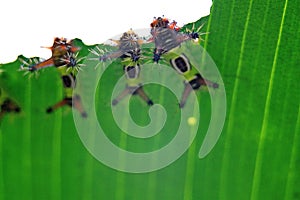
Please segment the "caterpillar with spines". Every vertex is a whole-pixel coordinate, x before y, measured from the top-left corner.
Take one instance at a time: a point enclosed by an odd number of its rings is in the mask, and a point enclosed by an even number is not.
[[[26,70],[30,72],[35,72],[42,69],[50,67],[56,67],[61,77],[64,89],[65,96],[62,100],[51,106],[46,109],[46,113],[51,113],[57,109],[63,106],[67,105],[76,109],[81,113],[82,117],[88,117],[83,107],[80,96],[76,94],[73,94],[73,91],[76,86],[76,75],[79,69],[85,65],[78,63],[84,59],[84,58],[77,59],[78,53],[75,53],[80,50],[73,44],[73,40],[67,41],[67,38],[61,38],[55,37],[52,47],[46,47],[51,50],[52,56],[44,61],[28,66],[28,63],[26,69],[23,64],[21,67],[22,70]]]
[[[179,33],[180,27],[177,27],[176,20],[170,23],[168,19],[164,17],[155,17],[153,21],[150,25],[151,29],[152,40],[155,45],[153,52],[153,62],[158,63],[162,55],[175,70],[185,78],[185,86],[179,106],[181,108],[183,108],[185,104],[188,97],[192,90],[196,90],[203,86],[208,86],[214,88],[218,88],[218,84],[204,78],[195,68],[191,63],[188,57],[183,53],[177,53],[178,48],[180,48],[181,44],[187,41],[199,39],[202,34],[198,33],[203,26],[200,26],[196,32],[194,31],[186,33],[180,32]]]
[[[200,32],[202,24],[196,31],[194,23],[191,30],[186,28],[184,33],[182,28],[178,26],[175,20],[171,21],[164,17],[159,17],[154,19],[150,25],[151,29],[150,34],[152,38],[146,42],[131,30],[123,33],[119,40],[112,40],[118,47],[117,51],[109,52],[106,50],[98,49],[99,53],[94,50],[90,50],[91,53],[96,54],[101,62],[113,59],[120,58],[124,73],[126,77],[127,83],[126,87],[123,92],[112,101],[112,105],[116,105],[121,99],[130,94],[133,95],[137,94],[149,105],[153,105],[153,101],[148,96],[143,89],[140,78],[141,62],[141,57],[146,53],[141,51],[141,45],[145,43],[153,42],[155,46],[153,53],[152,62],[158,63],[163,56],[173,68],[186,79],[185,86],[179,106],[183,108],[190,92],[198,89],[202,86],[207,86],[217,88],[219,84],[206,79],[198,72],[194,68],[185,54],[176,55],[176,50],[183,43],[190,40],[196,40],[201,39],[201,35],[206,34]],[[56,67],[60,74],[64,89],[65,97],[60,101],[46,109],[46,113],[50,113],[63,106],[67,105],[73,107],[79,111],[83,117],[87,116],[82,104],[80,96],[72,93],[76,85],[76,77],[77,73],[84,65],[80,63],[86,58],[77,58],[79,50],[73,43],[73,40],[68,41],[66,38],[55,38],[52,46],[47,48],[51,50],[53,56],[43,61],[37,59],[21,60],[22,64],[20,68],[21,70],[31,74],[35,73],[40,70],[50,67]]]
[[[123,70],[126,78],[126,86],[124,90],[112,101],[112,105],[115,105],[125,97],[128,95],[139,95],[149,106],[153,106],[153,102],[144,91],[140,78],[141,64],[140,57],[141,59],[141,46],[144,42],[135,32],[130,29],[129,31],[123,33],[119,40],[111,40],[117,44],[118,50],[114,51],[115,52],[110,52],[99,57],[99,60],[103,62],[109,60],[117,58],[121,58],[121,65],[123,66]]]

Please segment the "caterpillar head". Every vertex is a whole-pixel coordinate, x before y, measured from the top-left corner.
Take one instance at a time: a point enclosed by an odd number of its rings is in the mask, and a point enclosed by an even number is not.
[[[116,42],[119,46],[120,49],[126,51],[135,49],[139,49],[141,44],[142,44],[145,42],[131,29],[126,32],[124,32],[120,38],[120,40],[116,41]]]
[[[159,18],[154,17],[154,19],[152,23],[150,24],[151,28],[167,28],[169,24],[169,20],[167,18],[163,17],[157,17]]]

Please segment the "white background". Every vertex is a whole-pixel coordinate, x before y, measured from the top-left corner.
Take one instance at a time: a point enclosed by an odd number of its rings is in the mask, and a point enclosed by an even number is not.
[[[54,37],[78,38],[82,39],[85,44],[92,44],[101,43],[114,36],[122,33],[130,28],[134,29],[149,28],[154,16],[164,16],[172,20],[176,20],[180,26],[195,21],[204,16],[208,15],[212,4],[211,0],[186,0],[182,1],[166,0],[161,0],[141,1],[135,0],[131,1],[127,0],[101,0],[34,0],[1,0],[0,7],[0,63],[13,62],[17,56],[22,54],[27,57],[38,57],[47,58],[51,56],[51,51],[39,47],[44,46],[52,46]]]

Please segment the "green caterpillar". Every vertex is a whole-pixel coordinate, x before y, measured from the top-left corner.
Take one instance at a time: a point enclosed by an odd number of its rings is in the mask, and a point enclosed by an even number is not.
[[[112,101],[112,105],[116,105],[122,99],[129,94],[134,95],[139,95],[149,106],[153,105],[153,102],[144,91],[140,78],[141,63],[140,60],[141,53],[140,46],[143,42],[131,29],[123,34],[119,40],[113,40],[119,47],[117,51],[104,55],[100,57],[100,61],[104,61],[108,59],[121,58],[122,60],[121,64],[123,65],[124,74],[125,74],[127,82],[126,87],[121,94],[120,94]]]
[[[18,104],[17,104],[15,100],[13,100],[1,87],[0,90],[0,124],[2,119],[6,114],[11,113],[18,113],[22,110],[21,109]]]
[[[181,100],[179,104],[180,108],[183,108],[185,104],[188,97],[192,90],[196,90],[203,86],[207,86],[215,88],[218,88],[218,84],[208,80],[204,79],[203,77],[196,69],[191,63],[188,57],[184,53],[180,53],[179,49],[181,44],[186,41],[193,39],[197,39],[200,37],[198,32],[194,32],[186,34],[179,32],[179,28],[174,27],[175,22],[169,23],[169,19],[158,17],[150,24],[151,28],[151,35],[153,36],[153,40],[155,44],[155,48],[153,54],[153,61],[158,62],[163,54],[165,60],[167,60],[174,69],[185,78],[185,88],[183,92]]]
[[[55,38],[54,41],[53,46],[48,48],[52,51],[52,56],[48,59],[44,61],[38,63],[34,65],[31,65],[26,68],[22,67],[20,68],[33,72],[45,68],[53,66],[57,68],[60,74],[62,81],[64,87],[65,95],[64,99],[46,109],[46,113],[51,113],[57,109],[63,106],[67,105],[76,109],[81,113],[82,117],[87,117],[87,113],[84,110],[81,100],[80,96],[72,93],[76,85],[76,77],[78,69],[81,65],[77,63],[81,60],[76,60],[75,52],[79,50],[72,44],[72,40],[68,42],[65,38]]]

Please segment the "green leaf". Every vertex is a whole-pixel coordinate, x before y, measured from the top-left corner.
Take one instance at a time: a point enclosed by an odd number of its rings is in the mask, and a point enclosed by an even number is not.
[[[17,71],[20,65],[20,61],[0,65],[0,87],[22,107],[21,114],[10,113],[3,118],[0,127],[0,199],[152,199],[209,199],[253,199],[300,199],[300,109],[299,105],[300,99],[300,63],[299,59],[300,45],[300,30],[299,1],[278,1],[274,0],[256,1],[214,0],[210,15],[195,22],[197,28],[205,21],[204,31],[210,33],[204,36],[205,41],[201,43],[216,63],[225,84],[227,100],[227,117],[221,137],[212,152],[202,160],[197,157],[204,137],[202,133],[207,129],[209,118],[203,118],[196,138],[187,152],[179,159],[169,166],[158,171],[142,174],[132,174],[117,171],[106,166],[93,158],[80,141],[74,123],[71,109],[66,107],[51,114],[46,114],[45,109],[63,98],[63,90],[60,78],[55,68],[46,69],[36,78],[25,78],[22,72]],[[150,139],[141,140],[130,137],[122,132],[113,121],[110,108],[111,94],[114,85],[122,74],[122,68],[116,60],[105,72],[97,89],[97,117],[104,129],[110,132],[107,136],[113,143],[131,151],[144,152],[155,150],[167,144],[174,136],[174,129],[178,128],[177,118],[167,122],[161,133]],[[164,88],[157,85],[144,86],[153,99],[163,105],[169,114],[180,112],[174,100],[174,95]],[[133,119],[139,124],[144,125],[149,124],[148,107],[137,97],[131,97],[130,109]],[[208,95],[206,91],[198,91],[203,116],[210,115]],[[84,57],[89,53],[88,49],[96,46],[87,46],[80,40],[75,40],[81,48],[79,57]]]

